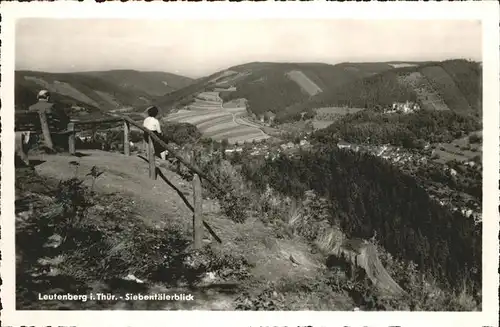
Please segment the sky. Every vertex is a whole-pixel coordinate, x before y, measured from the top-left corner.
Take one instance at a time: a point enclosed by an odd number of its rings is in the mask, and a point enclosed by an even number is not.
[[[163,71],[191,77],[201,77],[235,65],[258,61],[285,62],[320,62],[334,64],[342,62],[443,60],[457,58],[464,58],[482,61],[481,26],[480,21],[426,20],[308,20],[304,19],[260,20],[179,20],[85,19],[56,19],[24,18],[16,23],[16,69],[52,72],[64,72],[125,69],[148,71]]]

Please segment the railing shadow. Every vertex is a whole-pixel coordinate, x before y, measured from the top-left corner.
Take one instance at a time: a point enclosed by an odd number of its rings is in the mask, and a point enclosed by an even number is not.
[[[194,212],[194,208],[184,194],[170,181],[167,178],[159,168],[160,167],[156,167],[156,172],[157,176],[161,177],[170,187],[172,187],[181,198],[188,208],[193,212]],[[146,162],[149,163],[149,160],[141,155],[137,156]]]
[[[84,153],[80,152],[77,152],[73,155],[76,157],[80,157],[78,158],[83,157],[91,156],[91,154]]]
[[[183,201],[190,210],[194,213],[194,208],[184,194],[170,181],[167,178],[160,169],[159,167],[156,167],[156,174],[162,178],[162,180],[166,182],[169,186],[173,188]],[[208,231],[214,238],[218,243],[222,243],[222,241],[217,235],[215,232],[207,222],[203,221],[203,224]],[[137,156],[149,164],[149,160],[143,156],[139,155]]]

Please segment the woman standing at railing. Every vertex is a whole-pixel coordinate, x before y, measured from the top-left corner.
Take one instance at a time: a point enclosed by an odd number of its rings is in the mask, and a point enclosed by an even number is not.
[[[155,117],[158,115],[158,108],[154,106],[151,106],[146,109],[148,116],[144,121],[143,126],[154,133],[160,138],[162,134],[161,127],[159,120]],[[166,154],[164,150],[158,143],[153,140],[154,151],[156,156],[161,157],[164,161]],[[144,139],[146,150],[149,141],[149,137],[147,133],[144,133]]]

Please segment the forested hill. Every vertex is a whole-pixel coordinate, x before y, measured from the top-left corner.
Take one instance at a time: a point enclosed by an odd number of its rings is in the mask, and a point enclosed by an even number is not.
[[[482,69],[480,63],[464,60],[451,60],[440,62],[428,63],[417,66],[399,68],[352,82],[319,94],[309,101],[298,106],[302,109],[332,106],[344,106],[370,108],[378,106],[390,106],[393,102],[416,101],[425,109],[434,110],[450,110],[463,114],[473,114],[480,117],[482,108]]]
[[[223,94],[223,99],[228,100],[240,98],[246,98],[251,111],[258,115],[271,111],[277,114],[288,114],[293,105],[301,103],[307,103],[309,99],[360,79],[382,72],[393,69],[391,65],[384,63],[345,63],[337,65],[332,65],[317,63],[252,63],[230,68],[243,76],[226,85],[236,86],[236,91]]]
[[[83,76],[91,76],[98,77],[108,82],[116,85],[126,90],[130,90],[132,92],[143,92],[151,96],[162,96],[169,93],[187,86],[195,82],[191,78],[170,73],[149,71],[148,72],[132,70],[112,70],[110,71],[103,71],[87,72],[77,73]]]
[[[392,69],[391,63],[345,63],[337,65],[332,65],[320,63],[286,63],[254,62],[228,68],[198,80],[189,86],[166,95],[157,101],[157,104],[167,110],[173,107],[185,105],[191,101],[197,93],[216,89],[223,90],[228,88],[235,87],[235,91],[221,92],[221,97],[226,101],[239,98],[247,98],[250,109],[253,113],[259,114],[269,111],[277,112],[284,111],[293,104],[306,101],[314,94],[361,78]]]
[[[244,173],[258,187],[264,190],[268,184],[286,195],[300,199],[306,191],[313,190],[327,200],[327,208],[331,225],[340,227],[349,237],[369,238],[376,234],[383,247],[397,257],[415,262],[422,271],[434,277],[452,289],[459,289],[466,285],[470,290],[481,291],[481,224],[475,226],[473,219],[467,219],[459,212],[451,212],[429,197],[427,193],[416,180],[380,158],[367,154],[345,151],[327,145],[310,152],[303,151],[298,157],[281,156],[274,160],[261,161],[257,163],[251,160],[245,161]]]
[[[106,111],[129,107],[136,112],[144,110],[146,106],[150,105],[157,96],[170,92],[178,87],[183,87],[191,83],[191,79],[167,73],[149,72],[143,72],[129,70],[89,72],[77,73],[54,73],[30,71],[15,71],[15,104],[16,110],[24,110],[36,101],[36,95],[42,88],[50,91],[55,102],[67,107],[72,107],[75,114],[97,115],[102,111]]]
[[[479,118],[465,116],[449,110],[441,111],[423,110],[408,114],[396,113],[388,115],[372,109],[368,109],[344,117],[336,121],[329,126],[313,133],[313,138],[323,143],[336,143],[341,140],[354,143],[381,144],[390,144],[407,148],[422,149],[427,143],[450,142],[455,139],[463,137],[474,131],[481,130],[482,122]]]
[[[156,103],[165,110],[176,108],[189,104],[199,92],[217,90],[225,101],[241,98],[245,98],[250,112],[258,116],[270,111],[277,115],[277,120],[281,122],[299,120],[303,111],[313,115],[316,108],[335,106],[345,106],[363,108],[391,105],[395,102],[416,101],[426,109],[435,110],[450,110],[463,114],[473,114],[479,117],[482,105],[481,92],[481,67],[479,63],[462,60],[449,60],[441,62],[424,62],[356,63],[344,63],[333,65],[318,63],[282,63],[256,62],[232,67],[198,80],[186,87],[161,97]]]

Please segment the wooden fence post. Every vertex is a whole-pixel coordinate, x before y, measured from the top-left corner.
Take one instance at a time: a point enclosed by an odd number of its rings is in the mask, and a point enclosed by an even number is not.
[[[130,154],[130,145],[129,140],[130,124],[126,121],[124,121],[124,155],[129,156]]]
[[[154,146],[152,137],[148,134],[148,153],[149,169],[150,177],[151,179],[156,180],[156,163]]]
[[[67,126],[67,130],[69,134],[68,143],[69,147],[69,151],[70,155],[75,155],[76,151],[76,141],[75,128],[75,124],[70,122]]]
[[[194,202],[193,229],[193,233],[194,249],[199,249],[202,247],[203,231],[202,205],[202,192],[201,181],[198,174],[194,174],[193,179],[193,198]]]
[[[25,150],[25,145],[24,140],[26,136],[23,132],[15,132],[15,153],[18,154],[22,161],[27,165],[29,165],[29,159],[27,154]]]
[[[42,130],[46,145],[49,149],[54,150],[54,148],[51,136],[46,114],[45,112],[39,112],[39,116]]]

